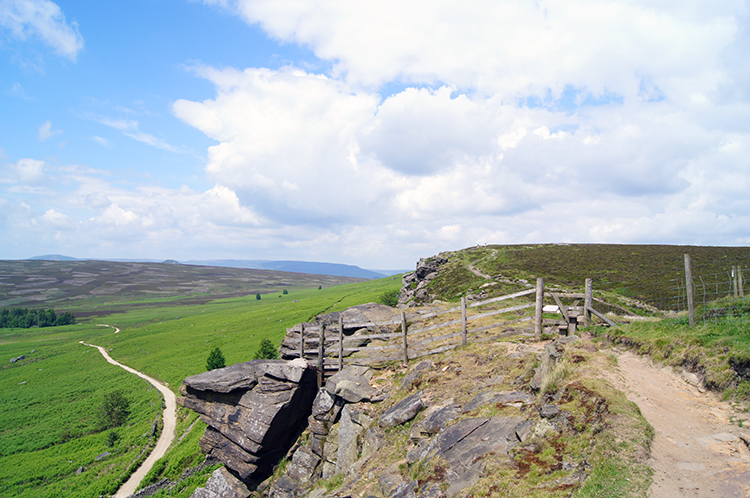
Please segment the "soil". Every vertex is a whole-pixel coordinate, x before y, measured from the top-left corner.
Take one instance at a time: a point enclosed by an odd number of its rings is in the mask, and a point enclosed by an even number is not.
[[[699,380],[694,374],[674,371],[669,367],[661,367],[630,352],[614,351],[618,362],[617,372],[608,379],[638,405],[642,413],[656,431],[648,464],[654,469],[653,483],[649,491],[649,498],[700,497],[720,497],[725,498],[750,497],[750,453],[746,441],[750,442],[750,430],[740,427],[736,421],[742,418],[749,425],[747,413],[737,412],[729,403],[720,401],[716,394],[702,389]]]

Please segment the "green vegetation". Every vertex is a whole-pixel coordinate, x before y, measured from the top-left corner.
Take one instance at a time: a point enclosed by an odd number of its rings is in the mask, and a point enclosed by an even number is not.
[[[750,247],[717,247],[649,245],[573,244],[540,244],[536,245],[497,245],[479,246],[441,254],[449,259],[440,276],[431,283],[431,292],[443,300],[456,301],[470,289],[475,292],[488,281],[470,271],[469,264],[481,273],[492,276],[497,285],[485,290],[492,294],[502,294],[510,285],[533,284],[537,277],[544,277],[546,286],[560,286],[573,289],[582,289],[585,278],[592,278],[595,290],[606,291],[628,298],[636,298],[665,308],[663,300],[674,294],[678,279],[684,278],[684,253],[691,254],[694,276],[726,272],[734,265],[747,266],[750,261]]]
[[[261,296],[260,293],[257,293],[255,297],[257,298],[255,299],[259,301],[261,300]]]
[[[394,307],[398,304],[399,296],[399,289],[394,289],[381,294],[378,298],[378,302],[385,305]]]
[[[657,361],[671,366],[682,367],[689,371],[697,372],[702,375],[705,386],[723,393],[726,398],[750,400],[745,383],[750,380],[750,312],[745,314],[728,316],[719,321],[703,323],[691,328],[678,321],[667,319],[656,322],[639,322],[615,329],[596,328],[593,332],[612,342],[632,348],[642,354],[648,354]]]
[[[125,423],[130,413],[130,402],[127,398],[122,390],[117,390],[106,393],[99,410],[99,426],[100,430],[104,430],[121,426]],[[108,441],[108,446],[113,446],[112,437],[113,432],[111,432]]]
[[[37,497],[88,497],[112,494],[146,456],[148,446],[155,444],[154,422],[160,419],[162,401],[158,391],[145,381],[105,361],[97,350],[83,345],[79,341],[106,347],[117,361],[166,382],[176,393],[185,377],[202,372],[206,362],[206,351],[218,348],[224,351],[226,365],[252,359],[265,338],[275,348],[286,333],[286,328],[320,314],[376,300],[379,295],[400,286],[400,281],[386,279],[336,286],[333,278],[314,275],[331,286],[317,291],[318,282],[304,280],[299,287],[283,272],[269,292],[282,298],[255,300],[256,290],[243,296],[217,299],[208,294],[195,298],[144,297],[149,294],[130,295],[128,303],[119,294],[108,298],[93,294],[74,301],[79,323],[62,327],[0,329],[0,398],[0,496]],[[197,443],[206,427],[193,412],[179,408],[177,438],[169,452],[148,475],[152,483],[164,478],[178,482],[186,469],[200,465],[204,457]],[[104,400],[118,389],[129,402],[130,411],[125,425],[103,431],[98,414]],[[178,484],[169,494],[162,492],[156,496],[190,496],[197,485],[201,487],[214,467],[208,467]],[[115,335],[113,328],[97,326],[101,322],[122,330]],[[24,355],[28,357],[11,364],[7,360]]]
[[[54,310],[17,308],[3,308],[0,312],[0,328],[20,328],[43,327],[71,325],[75,323],[75,316],[69,312],[65,312],[58,316]]]
[[[268,338],[262,339],[259,347],[255,354],[253,359],[278,359],[279,355],[278,349]]]
[[[224,368],[226,366],[225,359],[224,355],[219,347],[215,347],[210,353],[207,359],[206,370],[209,371],[220,368]]]

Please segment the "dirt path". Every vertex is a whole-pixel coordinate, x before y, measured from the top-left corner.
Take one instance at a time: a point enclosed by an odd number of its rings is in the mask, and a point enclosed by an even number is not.
[[[669,368],[661,368],[630,352],[618,353],[618,373],[610,380],[627,395],[628,399],[636,403],[645,417],[656,430],[649,464],[654,470],[654,481],[649,491],[650,498],[706,497],[741,498],[750,497],[750,451],[740,436],[750,437],[750,430],[730,424],[729,420],[734,412],[729,404],[720,402],[714,394],[705,392],[697,387],[697,378],[689,374],[680,376]]]
[[[165,408],[163,414],[163,429],[155,447],[143,464],[135,471],[124,485],[119,489],[113,498],[125,498],[136,492],[140,483],[153,466],[156,461],[165,455],[174,438],[176,423],[176,398],[173,392],[166,386],[155,379],[120,363],[110,357],[105,348],[79,341],[83,345],[97,348],[104,357],[106,361],[140,377],[146,380],[159,390],[165,399]]]

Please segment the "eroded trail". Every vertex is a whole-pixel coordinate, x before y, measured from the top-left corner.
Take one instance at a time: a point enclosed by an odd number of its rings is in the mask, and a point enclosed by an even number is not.
[[[750,431],[731,424],[729,420],[733,412],[729,404],[720,402],[713,393],[704,392],[670,369],[655,366],[648,360],[629,352],[618,353],[618,373],[610,380],[636,404],[655,430],[650,466],[654,469],[654,481],[649,491],[650,498],[700,497],[745,498],[750,496],[750,451],[740,436],[750,436]]]
[[[103,356],[109,363],[120,367],[146,380],[161,392],[165,401],[165,408],[163,414],[163,429],[155,447],[143,464],[137,469],[115,495],[115,498],[125,498],[136,492],[140,483],[153,466],[156,461],[165,455],[174,438],[176,423],[176,396],[169,388],[160,382],[138,371],[120,363],[110,357],[104,347],[89,344],[79,341],[83,345],[97,348]]]

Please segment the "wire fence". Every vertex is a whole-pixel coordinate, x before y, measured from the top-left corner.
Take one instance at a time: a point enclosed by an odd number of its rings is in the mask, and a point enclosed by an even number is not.
[[[745,292],[750,274],[750,269],[733,266],[732,268],[721,272],[698,274],[692,275],[692,290],[696,322],[715,322],[726,317],[747,313],[750,309],[750,300]],[[678,320],[688,320],[687,313],[689,308],[687,280],[684,275],[680,277],[663,280],[656,279],[652,285],[639,285],[639,298],[649,305],[654,306],[654,311],[658,310]]]

